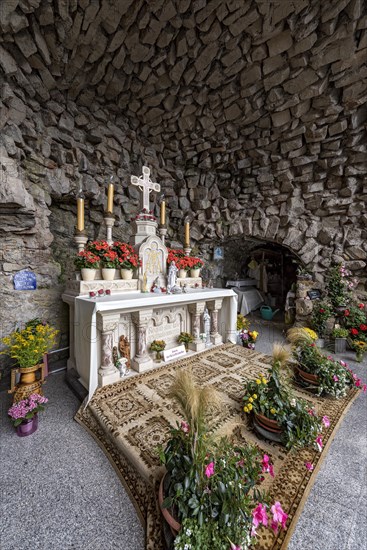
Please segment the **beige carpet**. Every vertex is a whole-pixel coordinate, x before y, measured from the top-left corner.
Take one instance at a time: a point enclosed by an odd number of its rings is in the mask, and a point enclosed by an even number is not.
[[[277,536],[266,529],[259,530],[258,548],[264,550],[285,548],[321,462],[342,417],[358,392],[353,388],[344,399],[338,400],[311,396],[305,391],[297,388],[297,394],[309,400],[321,416],[328,415],[332,425],[323,432],[324,450],[321,454],[309,449],[291,453],[278,444],[259,438],[246,424],[246,416],[242,411],[242,402],[244,379],[256,377],[269,367],[270,357],[232,344],[226,344],[186,359],[102,388],[97,391],[86,409],[82,406],[75,417],[91,434],[107,454],[132,500],[146,531],[146,550],[158,550],[163,548],[161,532],[161,518],[156,498],[159,482],[164,471],[159,462],[157,446],[165,443],[169,435],[170,426],[181,420],[176,404],[166,397],[167,391],[172,383],[177,369],[191,367],[198,375],[198,381],[203,384],[213,384],[223,395],[224,406],[221,414],[209,419],[210,429],[214,432],[223,430],[232,432],[238,441],[254,443],[271,457],[276,475],[274,480],[267,475],[266,484],[274,500],[279,500],[289,516],[287,532],[281,531]],[[315,465],[315,471],[309,472],[304,465],[308,460]]]

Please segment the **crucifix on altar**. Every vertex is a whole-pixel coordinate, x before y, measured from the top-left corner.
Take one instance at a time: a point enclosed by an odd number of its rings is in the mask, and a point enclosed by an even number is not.
[[[150,170],[147,166],[143,166],[142,170],[144,175],[137,177],[139,176],[131,176],[131,183],[139,188],[142,192],[141,208],[150,211],[150,205],[149,196],[152,191],[159,192],[161,188],[159,184],[152,181],[150,177]]]

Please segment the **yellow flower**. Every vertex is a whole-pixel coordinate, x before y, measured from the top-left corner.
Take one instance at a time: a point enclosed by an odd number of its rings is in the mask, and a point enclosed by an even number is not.
[[[265,378],[261,378],[263,379],[261,380],[263,384],[267,384],[268,382]]]
[[[257,394],[253,394],[252,397],[255,401],[257,398]]]
[[[251,404],[253,402],[253,398],[249,397],[251,398],[248,399]]]
[[[261,380],[260,379],[256,379],[255,383],[256,381],[256,384],[260,385],[261,384]]]
[[[243,412],[247,412],[245,413],[249,412],[249,410],[247,406],[245,406],[243,410],[245,411]]]
[[[248,410],[251,411],[253,408],[252,404],[250,403],[248,406]]]
[[[256,331],[252,331],[252,336],[255,340],[256,339],[259,333]]]
[[[264,378],[265,375],[262,373],[260,373],[260,378]]]
[[[277,411],[273,408],[271,408],[270,411],[270,413],[274,415],[276,412]]]

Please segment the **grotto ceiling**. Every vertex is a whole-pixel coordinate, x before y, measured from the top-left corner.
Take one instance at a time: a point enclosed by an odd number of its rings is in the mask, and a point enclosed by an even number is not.
[[[96,100],[129,119],[129,123],[159,151],[176,163],[191,161],[202,169],[223,168],[233,173],[258,166],[260,182],[269,180],[269,168],[280,170],[279,162],[292,167],[298,176],[298,167],[308,163],[296,159],[302,155],[318,155],[320,141],[338,136],[349,125],[356,129],[366,97],[366,25],[367,9],[364,0],[337,0],[330,2],[291,0],[285,2],[228,0],[119,0],[5,0],[1,4],[2,45],[0,49],[0,61],[3,71],[32,97],[45,102],[50,99],[50,92],[57,90],[80,105],[89,106]],[[325,157],[313,170],[321,175],[329,165]],[[350,154],[358,155],[358,138],[352,138]],[[338,163],[330,166],[339,175]]]

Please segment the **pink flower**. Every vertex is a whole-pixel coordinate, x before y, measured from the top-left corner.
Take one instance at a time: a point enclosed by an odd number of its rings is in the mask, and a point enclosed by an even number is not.
[[[213,475],[214,475],[214,462],[210,462],[206,467],[205,471],[205,475],[208,479],[209,478]]]
[[[288,518],[288,516],[283,510],[281,506],[280,502],[276,501],[272,507],[271,506],[271,511],[273,515],[273,518],[271,523],[271,527],[274,531],[276,533],[278,529],[279,524],[281,524],[282,528],[285,529],[286,527],[286,522]]]
[[[362,386],[361,385],[361,380],[359,379],[357,379],[356,383],[355,381],[355,386],[358,387]]]
[[[323,416],[322,421],[323,424],[327,429],[330,425],[330,421],[328,416]]]
[[[318,436],[315,441],[315,442],[317,446],[319,451],[321,452],[323,447],[322,437],[320,436]]]
[[[309,462],[305,462],[305,464],[306,468],[310,471],[312,471],[314,468],[313,464]]]
[[[182,421],[181,424],[181,429],[184,433],[188,433],[190,429],[190,428],[189,424],[185,421]]]
[[[271,477],[274,477],[274,471],[273,466],[270,462],[270,459],[268,455],[266,454],[264,454],[262,462],[262,473],[270,473]]]
[[[252,522],[255,529],[262,523],[266,527],[268,523],[268,519],[265,505],[259,503],[257,507],[252,511],[253,520]]]
[[[342,365],[343,367],[347,367],[347,363],[343,362],[345,361],[340,360],[339,362],[341,366]]]
[[[251,533],[251,537],[256,537],[257,535],[257,534],[256,530],[254,526],[252,526]]]
[[[236,545],[230,541],[229,540],[230,544],[230,550],[242,550],[242,548],[241,547]]]
[[[364,383],[362,390],[363,388],[363,392],[366,393],[367,387],[366,383],[365,385]]]
[[[334,382],[338,382],[339,380],[339,379],[337,375],[333,375],[333,380]]]
[[[314,409],[310,409],[309,408],[308,413],[310,416],[315,416],[315,412]]]

